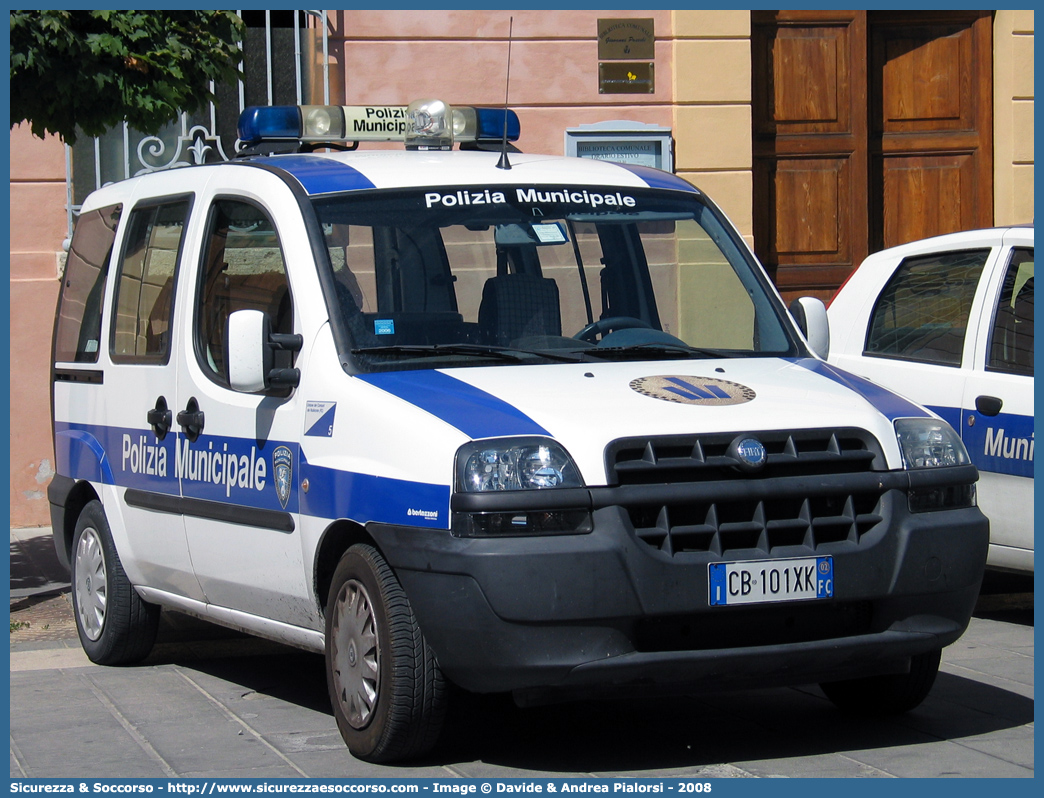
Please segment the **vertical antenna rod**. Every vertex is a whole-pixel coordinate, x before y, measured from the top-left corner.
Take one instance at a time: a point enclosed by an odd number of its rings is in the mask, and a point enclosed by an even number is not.
[[[511,168],[507,153],[508,113],[508,108],[510,77],[511,49],[513,29],[513,15],[509,20],[508,53],[503,126],[502,150],[500,158],[496,166],[498,169],[510,170]]]

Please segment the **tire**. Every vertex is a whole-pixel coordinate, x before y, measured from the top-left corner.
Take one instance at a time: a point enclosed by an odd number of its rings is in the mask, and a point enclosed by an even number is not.
[[[912,657],[909,672],[904,674],[892,674],[820,684],[821,688],[829,699],[843,712],[870,717],[880,717],[901,714],[914,709],[926,698],[932,687],[937,675],[941,658],[941,648]]]
[[[74,616],[81,645],[90,660],[100,665],[120,665],[138,662],[147,656],[155,642],[160,614],[160,608],[141,599],[127,578],[112,539],[111,532],[101,503],[96,500],[88,503],[81,512],[75,528],[71,560],[72,596]]]
[[[352,756],[370,762],[388,762],[418,757],[433,748],[443,725],[447,701],[447,687],[434,654],[424,639],[407,598],[391,568],[377,550],[367,545],[354,545],[345,552],[335,570],[326,607],[326,665],[329,696],[339,730]]]

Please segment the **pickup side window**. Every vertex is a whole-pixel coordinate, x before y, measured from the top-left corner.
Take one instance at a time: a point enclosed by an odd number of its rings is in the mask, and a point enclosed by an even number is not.
[[[970,311],[983,268],[990,253],[988,249],[948,252],[904,259],[878,298],[870,322],[864,354],[882,357],[923,362],[955,367],[961,364]]]
[[[239,200],[217,200],[211,210],[206,251],[197,305],[196,340],[197,355],[201,366],[214,381],[229,386],[225,347],[225,340],[228,318],[235,311],[247,309],[261,310],[268,315],[272,332],[293,333],[293,311],[284,258],[276,229],[268,215],[255,205]],[[278,368],[291,367],[293,352],[275,352],[274,366]]]
[[[54,362],[96,363],[99,355],[103,297],[109,262],[123,205],[116,204],[82,214],[78,219],[67,260],[61,288],[54,340]]]
[[[1032,249],[1015,249],[1012,254],[994,315],[987,370],[1033,376],[1034,330],[1034,274]]]
[[[132,210],[120,260],[114,303],[114,319],[110,354],[114,362],[164,364],[168,362],[171,349],[171,329],[173,321],[174,290],[181,244],[190,202],[186,200],[137,207]]]

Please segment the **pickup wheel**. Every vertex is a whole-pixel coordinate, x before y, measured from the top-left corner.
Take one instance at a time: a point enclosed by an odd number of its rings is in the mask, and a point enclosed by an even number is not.
[[[912,657],[909,672],[904,674],[891,674],[820,684],[821,688],[830,700],[844,712],[865,716],[885,716],[901,714],[915,708],[926,698],[932,687],[937,675],[941,658],[941,648]]]
[[[435,746],[446,710],[446,685],[434,654],[424,639],[407,597],[390,567],[378,551],[369,545],[354,545],[345,552],[335,570],[326,607],[326,666],[329,695],[339,730],[352,756],[371,762],[387,762],[420,756]]]
[[[140,661],[151,651],[156,637],[160,615],[160,608],[141,599],[127,578],[114,544],[104,510],[100,502],[95,500],[88,503],[81,512],[75,528],[71,564],[73,611],[81,644],[90,661],[104,665],[121,665]]]

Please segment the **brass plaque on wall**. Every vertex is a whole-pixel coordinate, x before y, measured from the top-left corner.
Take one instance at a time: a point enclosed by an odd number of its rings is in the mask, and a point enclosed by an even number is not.
[[[643,60],[655,58],[654,20],[650,18],[633,19],[628,18],[598,19],[598,60]]]
[[[655,91],[654,78],[654,64],[650,62],[638,63],[613,62],[615,63],[599,63],[599,94],[650,94]]]

